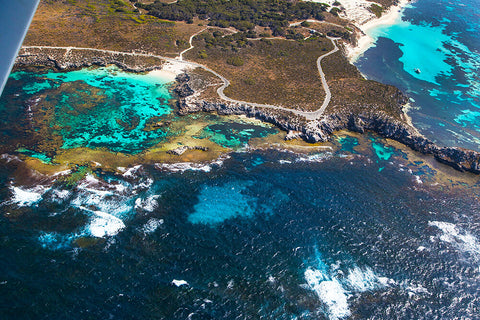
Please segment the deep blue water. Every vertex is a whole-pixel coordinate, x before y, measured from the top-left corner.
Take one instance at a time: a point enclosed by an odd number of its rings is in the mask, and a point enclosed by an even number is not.
[[[475,0],[450,1],[446,0],[420,0],[412,2],[403,12],[403,16],[394,25],[381,27],[369,31],[370,35],[378,39],[375,46],[369,49],[355,64],[369,78],[397,86],[410,97],[413,109],[409,112],[416,127],[429,138],[441,145],[464,147],[480,151],[480,40],[479,35],[480,3]]]
[[[480,234],[479,205],[474,188],[446,189],[424,185],[433,175],[417,164],[407,161],[402,151],[385,145],[372,137],[370,150],[363,155],[347,151],[321,152],[305,155],[271,150],[230,154],[229,158],[199,169],[179,171],[176,166],[157,168],[150,166],[136,167],[124,175],[98,172],[90,174],[73,186],[59,180],[53,182],[37,177],[24,178],[22,185],[8,173],[20,165],[16,161],[2,162],[2,199],[0,229],[0,288],[2,318],[145,319],[328,319],[445,319],[476,316],[480,305],[479,282]],[[345,139],[347,148],[354,144],[353,137]]]
[[[244,147],[252,137],[267,137],[277,130],[214,116],[194,139],[207,139],[237,150],[212,162],[142,165],[114,170],[89,169],[72,165],[72,172],[47,177],[29,169],[15,154],[53,162],[56,154],[47,143],[54,136],[61,136],[56,148],[95,147],[82,135],[94,132],[106,150],[130,153],[143,152],[153,138],[163,138],[165,134],[146,131],[146,117],[167,115],[173,111],[165,99],[155,99],[168,94],[156,79],[100,69],[60,74],[14,74],[3,98],[2,150],[12,153],[0,155],[0,319],[409,319],[477,319],[480,312],[480,210],[478,177],[470,176],[470,184],[460,182],[407,153],[372,135],[335,137],[335,148],[302,153],[274,150],[252,150]],[[411,116],[425,134],[441,143],[476,147],[476,122],[463,119],[476,109],[475,62],[468,68],[466,60],[476,61],[477,43],[474,2],[469,10],[456,2],[448,6],[440,1],[421,0],[405,10],[406,21],[383,32],[394,40],[382,36],[358,63],[364,75],[401,86],[415,102]],[[429,49],[430,39],[441,40],[427,64],[411,53]],[[419,33],[425,38],[399,45],[399,39]],[[115,93],[118,105],[104,104],[108,89]],[[114,114],[120,121],[108,122],[109,116],[95,119],[97,115]],[[89,96],[88,103],[75,103],[75,97]],[[138,122],[121,120],[131,118],[131,112],[138,113]],[[22,124],[39,122],[34,129]],[[454,19],[464,15],[463,26]],[[43,139],[30,139],[33,131]],[[448,46],[455,39],[456,49]],[[442,18],[435,17],[441,7]],[[47,107],[53,100],[54,109]]]

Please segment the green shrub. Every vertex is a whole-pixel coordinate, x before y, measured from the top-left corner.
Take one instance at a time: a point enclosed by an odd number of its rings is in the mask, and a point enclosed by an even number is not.
[[[301,23],[301,27],[302,26],[307,28],[311,26],[311,25],[308,21],[304,21]]]
[[[339,8],[335,7],[334,7],[330,10],[330,13],[334,15],[334,16],[338,16],[338,15],[341,11]]]
[[[238,56],[235,56],[227,58],[227,63],[234,66],[243,66],[244,64],[244,62],[242,58]]]
[[[381,17],[382,14],[384,10],[383,7],[380,6],[376,4],[372,4],[370,7],[370,11],[372,11],[378,18]]]
[[[255,80],[251,78],[248,78],[243,80],[245,84],[250,85],[255,85]]]

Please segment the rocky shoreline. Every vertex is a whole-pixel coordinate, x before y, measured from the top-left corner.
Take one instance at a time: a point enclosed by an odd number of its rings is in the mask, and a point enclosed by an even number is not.
[[[15,63],[15,67],[29,67],[34,66],[51,67],[60,70],[69,70],[97,66],[102,67],[110,65],[115,65],[125,71],[130,72],[146,72],[158,69],[164,64],[164,60],[153,57],[136,56],[118,53],[113,53],[98,51],[77,49],[73,50],[65,49],[51,49],[28,47],[20,50]]]
[[[200,99],[191,85],[190,76],[185,73],[177,76],[177,85],[174,90],[179,99],[177,112],[181,115],[199,112],[215,112],[221,115],[245,115],[274,125],[288,132],[287,139],[300,138],[311,143],[328,141],[334,131],[347,130],[362,133],[366,131],[372,131],[382,136],[399,142],[409,147],[413,150],[428,155],[433,155],[437,160],[458,170],[480,174],[480,152],[456,147],[441,147],[419,134],[415,128],[380,111],[356,113],[344,111],[325,115],[319,120],[309,121],[295,114],[288,112],[256,107],[246,104],[240,104],[223,101],[208,101]],[[43,49],[29,48],[22,49],[16,61],[15,67],[42,66],[53,67],[60,70],[76,69],[85,67],[115,65],[126,71],[133,72],[144,72],[159,69],[164,62],[158,59],[146,62],[144,57],[127,56],[120,54],[76,51],[74,53],[64,49]]]
[[[419,134],[416,129],[404,122],[394,119],[382,112],[365,112],[357,114],[347,112],[328,114],[324,115],[320,120],[307,121],[292,113],[280,113],[274,110],[255,107],[245,104],[239,104],[227,102],[214,102],[198,99],[189,84],[190,78],[186,73],[177,77],[178,85],[175,90],[179,97],[178,106],[178,113],[182,115],[199,112],[216,112],[221,115],[246,115],[275,125],[281,129],[288,132],[287,138],[300,138],[311,143],[328,141],[334,132],[344,130],[362,133],[366,131],[372,131],[383,137],[397,141],[409,147],[413,150],[428,155],[433,155],[435,159],[460,171],[467,171],[480,175],[480,152],[456,147],[441,147]]]

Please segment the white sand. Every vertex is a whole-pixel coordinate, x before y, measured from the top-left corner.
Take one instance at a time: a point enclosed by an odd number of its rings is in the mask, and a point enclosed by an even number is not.
[[[170,81],[174,81],[177,75],[194,68],[194,66],[188,64],[181,61],[167,61],[162,67],[162,69],[156,70],[149,72],[149,75],[163,79],[169,80]]]
[[[401,0],[397,6],[393,6],[378,19],[372,19],[362,24],[357,25],[364,34],[358,39],[357,47],[350,46],[346,46],[347,52],[347,56],[352,63],[376,41],[376,40],[369,35],[368,31],[381,25],[390,25],[394,24],[401,15],[405,6],[411,1],[408,0]]]
[[[357,25],[361,25],[371,20],[377,18],[369,9],[372,4],[379,4],[371,1],[363,0],[338,0],[342,4],[338,7],[344,10],[338,14],[341,17],[347,19]],[[333,6],[333,4],[336,0],[312,0],[310,1],[330,4],[328,5]]]

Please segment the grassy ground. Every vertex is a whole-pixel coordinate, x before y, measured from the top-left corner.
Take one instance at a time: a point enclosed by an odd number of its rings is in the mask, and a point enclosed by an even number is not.
[[[364,79],[355,66],[351,65],[339,51],[323,60],[322,65],[324,71],[332,93],[332,99],[325,113],[344,112],[360,113],[367,111],[382,111],[396,119],[401,120],[401,114],[398,102],[401,93],[396,87],[382,84],[378,82]]]
[[[66,0],[62,1],[44,0],[40,4],[24,43],[26,45],[69,46],[89,47],[122,51],[141,51],[173,56],[177,55],[181,51],[188,48],[188,40],[191,34],[202,29],[198,24],[188,24],[181,22],[171,22],[138,13],[130,2],[118,0]]]
[[[226,95],[232,98],[251,102],[280,105],[285,107],[309,110],[315,110],[321,105],[325,94],[323,90],[316,65],[316,58],[333,48],[328,39],[319,38],[305,41],[281,40],[257,40],[249,41],[244,47],[233,50],[212,46],[206,47],[204,40],[194,40],[195,48],[187,53],[186,58],[206,65],[225,76],[232,84],[224,91]],[[228,63],[233,57],[243,61],[243,65],[236,66]]]
[[[321,37],[298,41],[273,39],[237,41],[231,46],[207,45],[201,35],[194,39],[195,48],[186,53],[185,58],[208,66],[226,77],[232,83],[225,91],[226,95],[234,99],[252,102],[278,105],[303,110],[316,110],[322,103],[325,95],[316,66],[317,57],[333,49],[330,41]],[[176,56],[181,51],[189,47],[188,40],[190,36],[204,28],[202,21],[195,20],[193,24],[166,21],[150,16],[141,14],[128,0],[45,0],[41,2],[25,41],[25,45],[70,46],[89,47],[122,51],[141,51],[170,56]],[[348,108],[363,112],[366,108],[377,109],[384,109],[395,116],[399,115],[396,100],[399,92],[395,88],[364,79],[354,67],[339,53],[323,60],[322,65],[332,92],[332,100],[326,112],[342,110]],[[344,33],[347,29],[323,23],[314,23],[309,26],[324,34],[332,30]],[[347,26],[349,22],[325,13],[326,21]],[[299,33],[306,37],[310,36],[306,28],[291,28],[293,33]],[[211,98],[217,97],[214,86],[205,91],[204,96]],[[392,4],[392,0],[379,1],[385,8]],[[256,27],[257,34],[268,33],[264,28]],[[212,33],[218,29],[212,28],[205,32]],[[225,35],[233,31],[222,30]],[[146,61],[148,65],[157,61]]]

